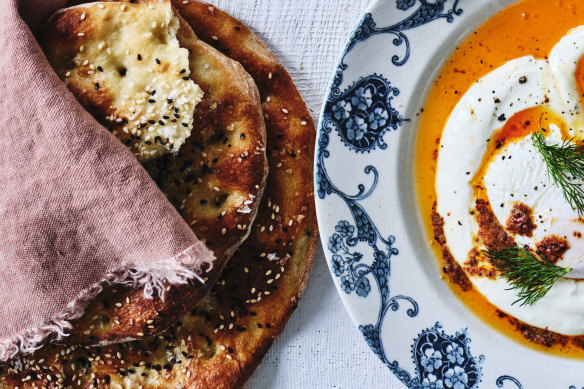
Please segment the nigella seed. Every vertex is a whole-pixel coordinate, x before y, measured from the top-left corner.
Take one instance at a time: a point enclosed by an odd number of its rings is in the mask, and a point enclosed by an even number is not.
[[[169,116],[164,115],[163,118],[164,119],[166,120],[169,119]]]
[[[154,96],[156,94],[156,90],[154,90],[151,92],[151,96]]]
[[[174,117],[178,119],[179,117],[180,119],[180,115],[179,115],[175,113],[174,116]]]
[[[101,66],[97,66],[97,70],[101,72],[103,72],[103,68]]]
[[[158,123],[163,126],[166,124],[161,120],[159,120]]]
[[[155,124],[156,122],[153,120],[149,120],[147,121],[151,124]]]
[[[99,83],[95,83],[94,89],[97,90],[99,90]]]
[[[186,123],[182,123],[181,122],[182,126],[186,127],[189,125]]]
[[[155,58],[156,63],[159,64],[161,63],[159,59],[157,58]]]
[[[181,78],[186,81],[187,80],[189,80],[189,77],[188,76],[185,76]]]
[[[173,99],[169,98],[167,100],[168,105],[169,103],[170,105],[173,101]]]
[[[180,74],[184,74],[186,71],[186,69],[182,69],[180,72]]]
[[[139,54],[137,54],[137,58],[139,62],[140,61],[142,60],[142,56]]]
[[[145,141],[144,143],[147,145],[151,145],[153,143],[150,141]]]
[[[125,76],[127,72],[127,69],[126,68],[122,68],[119,70],[119,74],[122,76]]]
[[[148,103],[156,103],[156,100],[152,99],[150,99],[149,98]]]

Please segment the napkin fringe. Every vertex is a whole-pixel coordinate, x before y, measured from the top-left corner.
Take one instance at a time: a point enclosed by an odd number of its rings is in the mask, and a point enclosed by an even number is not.
[[[29,354],[40,348],[43,342],[49,337],[58,341],[69,335],[66,332],[72,328],[70,321],[82,317],[89,303],[102,291],[104,286],[113,284],[127,286],[134,288],[143,288],[145,297],[151,299],[157,294],[163,301],[168,284],[175,285],[185,284],[194,278],[202,283],[206,282],[200,277],[205,265],[209,271],[212,267],[214,255],[202,242],[197,242],[172,258],[146,264],[127,264],[109,273],[99,282],[82,292],[77,299],[69,303],[63,311],[57,314],[43,325],[27,329],[16,335],[0,342],[0,361],[5,361],[14,357],[19,354]]]

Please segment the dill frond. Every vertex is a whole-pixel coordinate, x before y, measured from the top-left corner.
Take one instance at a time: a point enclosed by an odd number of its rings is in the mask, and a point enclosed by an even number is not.
[[[531,305],[546,295],[554,284],[562,277],[571,271],[571,268],[565,268],[557,266],[551,263],[543,256],[539,260],[530,250],[517,246],[497,250],[487,249],[482,251],[485,256],[490,259],[500,273],[500,277],[508,281],[511,285],[510,289],[518,290],[518,298],[513,304],[518,303],[522,306]]]

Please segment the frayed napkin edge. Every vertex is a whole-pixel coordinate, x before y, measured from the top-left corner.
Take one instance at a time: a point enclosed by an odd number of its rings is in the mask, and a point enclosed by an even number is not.
[[[70,321],[82,317],[88,304],[103,290],[106,285],[120,285],[135,288],[144,288],[144,297],[151,299],[157,294],[163,301],[167,286],[185,284],[194,278],[203,283],[205,282],[201,276],[205,265],[209,271],[213,266],[214,255],[200,240],[172,258],[150,263],[129,263],[109,273],[99,282],[82,292],[78,298],[68,304],[66,308],[41,326],[29,328],[7,339],[0,341],[0,363],[15,357],[20,354],[30,354],[42,347],[44,341],[49,337],[58,341],[69,335],[66,332],[72,328]]]

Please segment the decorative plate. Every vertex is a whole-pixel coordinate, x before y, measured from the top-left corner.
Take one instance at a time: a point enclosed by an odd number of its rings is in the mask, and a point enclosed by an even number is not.
[[[315,188],[320,229],[327,260],[338,291],[354,322],[372,350],[407,388],[464,389],[479,388],[519,388],[530,389],[553,388],[577,389],[584,386],[583,364],[579,360],[556,357],[526,347],[507,338],[479,319],[463,305],[439,276],[438,263],[427,242],[419,216],[414,184],[413,155],[417,126],[416,113],[441,65],[461,40],[494,13],[516,0],[376,0],[371,4],[348,42],[333,76],[320,120],[315,163]]]

